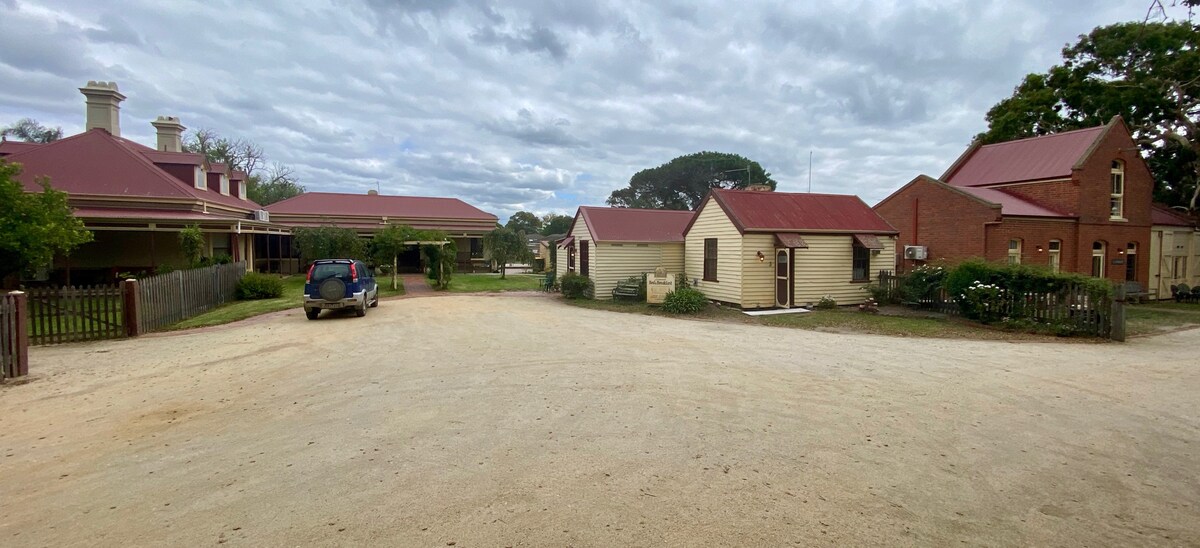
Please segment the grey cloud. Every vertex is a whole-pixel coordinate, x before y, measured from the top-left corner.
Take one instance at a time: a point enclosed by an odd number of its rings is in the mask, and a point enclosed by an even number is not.
[[[554,59],[560,61],[564,60],[567,55],[567,46],[559,36],[552,30],[539,26],[533,26],[513,32],[499,31],[492,27],[481,27],[471,34],[471,39],[477,43],[484,45],[501,46],[510,53],[539,53],[544,52]]]
[[[1053,65],[1063,44],[1095,26],[1143,16],[1120,0],[1093,0],[1082,6],[1016,0],[1006,3],[923,6],[905,2],[849,4],[747,2],[736,9],[708,0],[643,3],[623,0],[588,2],[522,0],[494,3],[430,0],[336,0],[299,9],[278,0],[236,3],[218,7],[130,0],[134,4],[63,0],[52,10],[33,3],[0,1],[0,123],[27,115],[77,133],[82,127],[82,98],[75,89],[90,79],[118,80],[129,99],[122,106],[124,134],[147,143],[154,138],[149,122],[157,114],[178,114],[189,127],[205,127],[258,142],[270,159],[290,164],[310,190],[362,192],[379,182],[385,192],[456,196],[503,216],[518,209],[572,211],[579,204],[599,204],[635,172],[699,150],[733,151],[762,162],[787,191],[806,188],[808,150],[814,150],[813,190],[853,192],[872,203],[919,173],[940,173],[984,126],[984,113],[1026,74]]]
[[[500,119],[484,123],[483,127],[496,134],[511,137],[522,143],[534,145],[566,147],[574,147],[583,145],[581,140],[574,137],[568,133],[570,122],[564,118],[557,118],[550,120],[542,120],[537,118],[531,110],[523,108],[517,112],[516,118]]]
[[[123,19],[113,14],[105,13],[99,18],[100,28],[85,29],[85,36],[94,41],[136,46],[143,45],[144,41],[139,33]]]

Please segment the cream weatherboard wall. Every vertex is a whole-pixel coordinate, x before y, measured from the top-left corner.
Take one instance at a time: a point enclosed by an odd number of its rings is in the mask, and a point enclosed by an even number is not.
[[[743,256],[741,235],[719,204],[709,197],[708,202],[699,213],[686,236],[685,247],[685,266],[686,276],[692,280],[698,280],[696,285],[708,298],[734,304],[742,305],[742,293],[741,284],[743,265]],[[716,281],[703,281],[704,265],[704,242],[705,238],[718,238]]]
[[[1154,226],[1151,233],[1150,248],[1150,289],[1157,289],[1157,298],[1162,299],[1171,299],[1170,286],[1183,283],[1193,287],[1200,284],[1200,231],[1191,231],[1184,227],[1164,226]]]
[[[831,295],[839,305],[850,305],[862,303],[869,295],[865,288],[869,283],[852,283],[853,236],[844,234],[799,233],[809,247],[793,250],[794,272],[792,306],[801,306],[819,301],[824,295]],[[745,308],[767,308],[776,306],[775,283],[775,238],[773,234],[746,233],[742,241],[743,293],[741,304]],[[871,254],[870,273],[871,281],[878,281],[879,270],[894,270],[895,236],[878,236],[885,248],[877,254]],[[766,259],[760,262],[756,256],[760,250]]]
[[[572,230],[567,235],[567,237],[574,236],[576,249],[575,272],[580,273],[580,263],[579,250],[581,241],[589,241],[589,270],[594,269],[597,261],[598,250],[587,226],[581,216],[577,214]],[[567,261],[569,253],[565,248],[560,248],[557,252],[556,269],[556,276],[560,279],[564,274],[568,272]]]
[[[794,304],[817,303],[824,295],[830,295],[840,305],[860,304],[870,296],[865,287],[872,281],[878,282],[878,273],[882,270],[894,270],[896,237],[892,236],[878,236],[884,247],[879,253],[871,252],[869,274],[870,282],[852,282],[853,252],[853,237],[849,235],[801,234],[809,248],[796,250],[795,257]]]
[[[591,276],[595,285],[595,299],[611,299],[613,290],[619,282],[632,276],[640,276],[644,273],[652,272],[659,266],[666,268],[668,272],[677,274],[683,272],[683,243],[602,243],[594,246],[601,249],[602,261],[593,261],[590,266]]]

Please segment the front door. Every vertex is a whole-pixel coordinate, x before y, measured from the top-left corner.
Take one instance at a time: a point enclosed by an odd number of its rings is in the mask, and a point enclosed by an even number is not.
[[[790,254],[788,249],[777,249],[776,254],[776,298],[778,307],[789,308],[791,303],[790,270]]]

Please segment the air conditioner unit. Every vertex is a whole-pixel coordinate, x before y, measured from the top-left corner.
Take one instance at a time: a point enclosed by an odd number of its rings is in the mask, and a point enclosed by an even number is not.
[[[254,213],[254,217],[256,221],[269,222],[269,212],[265,210],[256,210]]]
[[[928,255],[927,248],[926,246],[905,246],[904,251],[904,258],[912,260],[926,260]]]

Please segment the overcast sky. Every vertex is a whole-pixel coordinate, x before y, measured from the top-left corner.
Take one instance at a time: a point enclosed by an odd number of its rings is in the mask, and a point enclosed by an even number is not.
[[[516,210],[572,213],[577,205],[599,205],[637,171],[688,153],[709,150],[742,154],[763,164],[786,192],[807,190],[809,152],[813,151],[812,191],[857,194],[872,205],[920,173],[938,176],[985,126],[984,113],[1030,72],[1043,71],[1060,59],[1061,48],[1095,26],[1144,18],[1149,0],[898,2],[612,2],[556,1],[456,2],[448,0],[216,1],[0,1],[0,125],[28,116],[72,134],[82,131],[84,102],[77,89],[90,80],[116,80],[127,98],[121,111],[122,135],[153,146],[155,115],[178,115],[184,124],[256,141],[270,159],[291,165],[308,190],[363,193],[379,184],[384,193],[458,197],[504,218]]]

